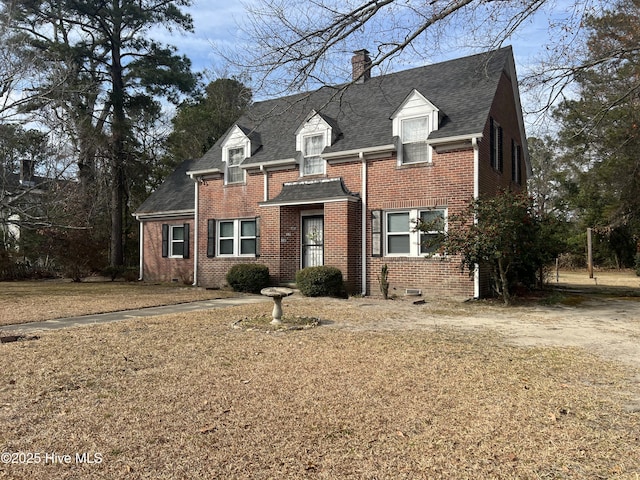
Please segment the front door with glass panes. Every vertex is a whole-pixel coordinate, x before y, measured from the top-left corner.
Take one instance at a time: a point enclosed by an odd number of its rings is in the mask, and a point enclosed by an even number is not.
[[[324,264],[324,217],[321,215],[315,215],[311,216],[302,216],[302,267],[320,266]]]

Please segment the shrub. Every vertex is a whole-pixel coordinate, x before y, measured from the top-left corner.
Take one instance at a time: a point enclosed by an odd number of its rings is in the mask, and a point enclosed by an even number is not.
[[[234,291],[253,293],[258,293],[264,288],[269,286],[269,270],[266,265],[258,264],[235,264],[228,272],[226,276],[227,283],[232,287]]]
[[[635,272],[637,276],[640,276],[640,252],[635,254]]]
[[[313,297],[327,296],[336,297],[346,297],[346,292],[343,280],[342,272],[336,267],[324,266],[319,266],[315,267],[307,267],[297,272],[296,277],[296,283],[298,288],[303,295]]]

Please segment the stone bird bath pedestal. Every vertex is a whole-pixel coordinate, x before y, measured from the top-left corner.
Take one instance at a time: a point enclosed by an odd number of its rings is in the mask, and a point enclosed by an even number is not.
[[[274,306],[272,314],[272,318],[271,324],[281,324],[282,314],[282,298],[286,297],[293,294],[293,290],[288,288],[280,287],[268,287],[261,290],[261,295],[267,296],[272,298],[274,302]]]

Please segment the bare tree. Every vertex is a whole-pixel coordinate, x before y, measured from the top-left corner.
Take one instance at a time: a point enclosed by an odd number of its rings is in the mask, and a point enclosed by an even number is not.
[[[486,51],[507,43],[534,20],[548,24],[549,43],[543,56],[535,60],[543,67],[528,78],[530,85],[545,85],[546,104],[552,103],[575,69],[580,67],[574,55],[569,55],[581,35],[581,23],[584,17],[600,10],[604,2],[588,0],[565,3],[548,0],[521,0],[515,1],[483,0],[315,0],[311,2],[300,0],[258,0],[247,6],[247,16],[240,27],[248,39],[249,48],[232,53],[222,52],[232,64],[250,71],[261,91],[271,94],[335,84],[351,80],[344,61],[346,53],[365,48],[370,51],[373,69],[388,70],[391,60],[396,64],[422,64],[440,57],[449,50]]]

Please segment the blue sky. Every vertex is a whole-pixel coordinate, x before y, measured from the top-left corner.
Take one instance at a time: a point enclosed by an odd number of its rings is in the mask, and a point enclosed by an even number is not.
[[[242,34],[238,29],[238,25],[242,24],[245,13],[243,3],[225,0],[193,0],[193,5],[185,10],[193,16],[195,33],[168,32],[161,30],[152,32],[153,37],[158,40],[175,46],[192,60],[194,69],[198,71],[209,71],[212,79],[227,76],[233,72],[216,52],[214,45],[227,51],[239,48],[246,48]],[[575,3],[571,0],[554,0],[544,10],[540,10],[531,20],[526,21],[506,43],[513,46],[519,78],[521,79],[547,54],[547,46],[555,42],[549,36],[549,23],[564,19],[572,15],[572,7]],[[440,58],[434,58],[435,62],[479,52],[479,48],[469,45],[472,41],[461,27],[460,32],[448,46]],[[411,58],[404,57],[393,62],[387,67],[391,70],[400,70],[424,64],[424,60],[418,60],[414,65]],[[534,94],[521,90],[522,99],[525,110],[532,109],[535,102]],[[527,120],[529,133],[535,128],[540,119],[530,115]],[[346,80],[337,78],[336,83]],[[350,58],[345,58],[347,66]]]

